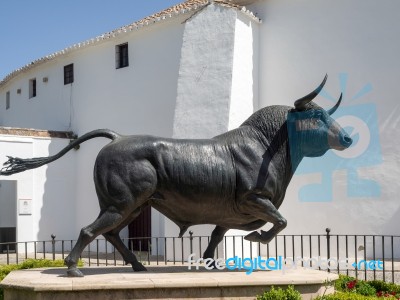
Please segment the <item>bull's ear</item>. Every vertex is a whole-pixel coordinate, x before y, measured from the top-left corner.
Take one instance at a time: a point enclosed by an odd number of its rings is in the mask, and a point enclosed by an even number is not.
[[[342,94],[341,92],[340,97],[338,101],[335,105],[335,106],[330,109],[327,111],[329,115],[332,115],[337,109],[340,105],[342,98]]]
[[[320,92],[325,84],[327,79],[327,74],[326,74],[322,82],[314,91],[307,95],[295,101],[294,104],[295,108],[300,111],[305,109],[306,104],[307,104],[313,100]]]

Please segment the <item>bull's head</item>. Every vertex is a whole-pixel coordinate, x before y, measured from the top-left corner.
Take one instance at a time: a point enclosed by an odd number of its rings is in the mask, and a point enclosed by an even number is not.
[[[342,95],[340,95],[339,100],[333,108],[326,110],[316,104],[312,101],[319,93],[322,89],[327,79],[326,75],[320,86],[311,93],[304,97],[294,102],[295,107],[288,115],[288,129],[290,148],[292,157],[312,157],[321,156],[326,153],[329,149],[342,150],[347,149],[352,143],[352,139],[336,121],[330,116],[336,111],[340,104],[342,99]]]

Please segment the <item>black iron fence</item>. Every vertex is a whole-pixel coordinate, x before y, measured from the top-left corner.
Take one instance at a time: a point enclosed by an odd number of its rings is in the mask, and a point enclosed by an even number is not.
[[[225,259],[235,257],[252,259],[260,257],[283,262],[286,268],[302,267],[323,270],[347,275],[366,280],[381,280],[400,283],[400,236],[378,235],[333,235],[327,227],[325,234],[315,235],[278,235],[268,244],[263,244],[245,241],[244,236],[225,236],[223,242],[217,247],[215,257]],[[186,264],[190,254],[199,259],[210,241],[210,236],[195,236],[191,231],[188,236],[180,238],[176,237],[145,237],[124,239],[124,243],[135,253],[140,261],[146,265]],[[69,253],[75,244],[75,240],[57,240],[54,234],[49,241],[0,243],[0,264],[19,263],[29,258],[40,259],[64,259]],[[113,246],[103,239],[97,239],[86,247],[81,258],[87,266],[113,266],[124,265],[123,259]]]

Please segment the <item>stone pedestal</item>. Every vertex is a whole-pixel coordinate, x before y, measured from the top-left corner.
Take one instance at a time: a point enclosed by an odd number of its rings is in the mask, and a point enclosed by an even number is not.
[[[338,276],[320,271],[300,269],[287,271],[283,275],[282,271],[256,271],[249,275],[240,271],[225,271],[188,270],[187,266],[159,266],[155,267],[148,267],[148,272],[133,273],[130,267],[85,268],[81,269],[86,276],[82,278],[73,278],[65,277],[65,268],[12,271],[0,284],[4,288],[5,300],[23,299],[28,300],[44,300],[95,299],[99,300],[106,299],[160,299],[171,298],[194,299],[202,298],[215,299],[253,299],[272,287],[294,285],[297,290],[301,292],[303,299],[311,299],[324,293],[332,293],[333,289],[327,291],[323,283],[327,280],[336,280]]]

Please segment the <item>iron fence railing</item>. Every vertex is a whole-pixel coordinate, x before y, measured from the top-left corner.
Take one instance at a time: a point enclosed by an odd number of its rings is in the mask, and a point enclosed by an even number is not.
[[[293,266],[306,267],[344,274],[366,280],[381,280],[400,283],[400,236],[380,235],[333,235],[327,227],[325,234],[313,235],[279,235],[267,244],[263,244],[246,241],[243,236],[225,236],[223,242],[217,247],[215,257],[225,259],[236,256],[242,258],[246,257],[251,259],[259,257],[280,259],[287,264],[293,262]],[[144,237],[124,239],[124,243],[134,252],[142,263],[149,265],[185,264],[189,256],[194,253],[198,258],[204,252],[210,240],[210,236],[196,236],[190,231],[189,235],[181,238],[175,237]],[[0,243],[0,264],[20,263],[28,258],[41,259],[64,259],[69,253],[75,244],[76,240],[57,240],[54,234],[49,241],[40,241]],[[81,258],[87,266],[113,266],[124,265],[123,259],[113,246],[103,239],[96,239],[85,248]],[[347,264],[344,268],[342,263]]]

